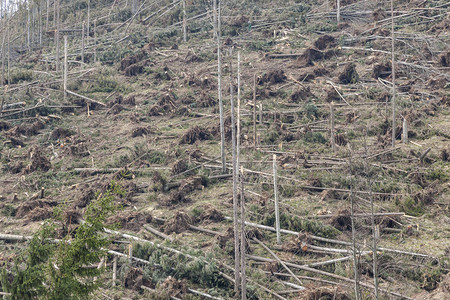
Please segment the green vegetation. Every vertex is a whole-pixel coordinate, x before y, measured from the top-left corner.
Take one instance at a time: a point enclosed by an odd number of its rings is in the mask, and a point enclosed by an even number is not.
[[[52,240],[57,234],[57,224],[52,221],[47,221],[34,236],[26,250],[16,258],[12,270],[2,269],[0,277],[1,284],[4,291],[12,294],[11,299],[62,299],[85,299],[101,286],[102,282],[98,277],[104,270],[96,268],[89,268],[89,265],[98,263],[107,252],[103,248],[110,244],[110,240],[103,235],[104,222],[116,209],[114,202],[115,197],[124,194],[119,185],[112,182],[108,191],[89,204],[84,215],[85,222],[78,227],[72,238],[72,233],[68,233],[64,238],[55,244]],[[62,220],[62,209],[56,209],[55,217]]]

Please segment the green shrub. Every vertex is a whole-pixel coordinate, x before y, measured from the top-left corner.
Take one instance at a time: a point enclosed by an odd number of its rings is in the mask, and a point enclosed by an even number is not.
[[[13,206],[9,204],[7,204],[3,207],[2,212],[2,214],[6,216],[14,217],[16,214],[17,209]]]
[[[326,225],[318,221],[305,219],[302,219],[296,216],[291,215],[284,213],[280,213],[280,226],[284,229],[301,232],[307,232],[316,235],[328,238],[333,238],[342,233],[337,229],[329,225]],[[263,225],[274,226],[275,222],[275,216],[273,213],[266,216],[262,223]]]
[[[320,132],[307,132],[304,137],[305,142],[312,143],[319,143],[323,144],[327,143],[327,141]]]
[[[12,71],[11,72],[11,82],[8,84],[16,84],[25,81],[30,81],[33,79],[33,75],[32,71],[26,70],[14,70]]]

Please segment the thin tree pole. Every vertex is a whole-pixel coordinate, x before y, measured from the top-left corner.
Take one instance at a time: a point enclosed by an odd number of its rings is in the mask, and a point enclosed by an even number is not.
[[[240,251],[241,257],[241,297],[242,300],[246,300],[246,262],[246,245],[245,222],[245,196],[244,191],[245,193],[244,186],[244,170],[242,166],[240,169],[240,177],[241,191],[240,195],[241,229],[241,236],[240,241],[241,241],[240,245],[241,249]]]
[[[231,113],[232,144],[232,150],[233,184],[233,211],[234,239],[235,273],[235,288],[236,296],[238,296],[240,279],[239,275],[240,265],[240,258],[239,235],[238,206],[237,191],[238,187],[237,170],[236,132],[234,96],[233,76],[232,67],[232,48],[230,48],[230,62],[229,66],[230,74],[229,78],[230,80],[230,91]]]
[[[31,3],[29,1],[27,4],[27,48],[29,52],[31,49],[31,43],[30,38],[31,32],[30,34],[31,21],[31,17],[30,13],[31,7],[30,8]]]
[[[377,300],[379,299],[378,286],[378,278],[377,257],[377,249],[378,229],[377,231],[375,226],[374,205],[374,198],[372,194],[372,187],[370,183],[370,191],[369,198],[370,196],[371,213],[371,217],[373,240],[372,250],[373,256],[373,271],[374,285],[375,299]]]
[[[259,107],[259,124],[262,125],[263,123],[263,104],[264,103],[260,102]]]
[[[56,28],[55,35],[56,53],[56,62],[55,60],[56,66],[56,72],[59,72],[59,66],[60,54],[59,35],[60,26],[59,22],[60,12],[59,1],[61,0],[55,0],[56,10]]]
[[[403,130],[402,139],[404,144],[407,144],[408,142],[408,127],[407,120],[404,116],[403,121],[403,127],[402,125]]]
[[[67,84],[68,66],[68,59],[67,61],[68,53],[68,46],[67,35],[64,35],[64,69],[63,80],[64,98],[64,102],[66,101],[67,97]]]
[[[41,19],[42,7],[41,2],[39,2],[39,4],[37,8],[38,12],[38,20],[39,36],[39,44],[41,47],[42,43],[42,17]]]
[[[395,117],[396,113],[395,112],[396,108],[395,99],[396,95],[395,78],[396,74],[395,73],[395,42],[394,21],[394,9],[393,0],[391,0],[391,37],[392,43],[391,47],[392,57],[392,98],[392,145],[393,149],[395,146],[396,133],[395,126]]]
[[[86,40],[86,44],[89,45],[90,33],[90,0],[88,0],[87,3],[88,7],[87,5],[87,31]]]
[[[7,30],[4,30],[3,33],[2,37],[1,56],[2,56],[1,61],[1,85],[4,85],[5,83],[5,60],[6,52],[5,47],[6,42]],[[2,8],[2,13],[3,19],[2,21],[6,24],[7,20],[8,21],[6,17],[4,16],[3,15],[3,10]],[[6,29],[6,25],[4,28]]]
[[[217,0],[212,0],[213,2],[213,37],[214,39],[217,38]]]
[[[237,82],[238,86],[237,97],[237,136],[236,140],[237,146],[236,150],[237,152],[237,168],[236,170],[237,174],[240,167],[240,133],[241,135],[240,126],[240,114],[241,94],[241,60],[240,51],[238,51],[237,55],[238,61]]]
[[[253,84],[253,129],[254,139],[253,137],[254,143],[254,149],[256,149],[257,139],[256,120],[256,72],[254,73]]]
[[[114,256],[113,261],[113,267],[112,282],[112,286],[115,286],[116,284],[117,268],[117,256]]]
[[[226,173],[226,168],[225,147],[225,141],[224,122],[223,109],[222,92],[222,88],[221,84],[222,78],[221,54],[221,17],[220,13],[221,7],[220,9],[221,4],[220,0],[218,0],[218,9],[217,32],[217,44],[218,66],[218,88],[219,108],[220,122],[221,144],[221,151],[222,169],[222,173]]]
[[[350,193],[349,195],[351,203],[351,216],[352,238],[352,244],[353,264],[354,268],[355,290],[355,294],[356,300],[360,300],[361,298],[360,294],[359,279],[359,263],[356,252],[356,237],[355,222],[354,209],[354,205],[353,188],[352,179],[350,178],[351,183],[350,186]],[[351,165],[351,160],[350,163]]]
[[[94,25],[93,30],[93,36],[94,52],[94,63],[98,62],[97,61],[97,48],[96,31],[96,21],[97,21],[95,18],[94,22],[93,27]]]
[[[8,1],[7,10],[8,14],[8,18],[6,22],[7,40],[8,49],[7,69],[7,77],[8,85],[9,85],[11,81],[10,70],[10,58],[11,54],[10,50],[10,25],[9,23],[11,19],[9,16],[10,8],[10,4]]]
[[[340,0],[337,0],[337,24],[341,23],[340,22]]]
[[[48,31],[49,19],[50,2],[50,1],[51,0],[47,0],[46,3],[47,4],[46,7],[46,32]]]
[[[333,101],[330,105],[330,141],[333,153],[335,150],[335,134],[334,136],[335,131],[334,114],[334,104]]]
[[[280,227],[279,206],[278,197],[278,193],[277,172],[277,159],[276,154],[273,154],[273,174],[274,188],[275,208],[275,226],[276,232],[277,244],[281,244]]]
[[[187,26],[186,9],[186,0],[183,0],[183,31],[183,40],[186,44],[187,38]]]
[[[83,20],[82,27],[82,39],[81,43],[82,41],[81,56],[81,60],[84,64],[85,60],[85,23]]]

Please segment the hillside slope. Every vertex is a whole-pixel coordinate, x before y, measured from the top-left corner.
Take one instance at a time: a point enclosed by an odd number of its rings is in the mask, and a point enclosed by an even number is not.
[[[115,261],[111,251],[99,265],[106,265],[100,276],[86,277],[103,283],[90,296],[119,299],[205,299],[200,293],[223,299],[238,299],[233,288],[235,257],[232,202],[244,202],[245,234],[247,293],[248,299],[375,299],[375,290],[379,290],[379,298],[434,299],[449,297],[448,280],[450,245],[449,179],[450,159],[450,90],[449,3],[445,1],[394,1],[395,76],[392,71],[392,42],[390,1],[341,1],[340,22],[336,23],[336,2],[320,0],[296,1],[225,1],[221,8],[221,30],[219,40],[214,36],[214,16],[210,1],[186,0],[186,43],[183,39],[183,1],[62,1],[54,8],[45,1],[19,6],[2,23],[3,80],[0,125],[0,248],[0,266],[11,284],[18,275],[16,268],[28,265],[16,258],[26,253],[28,243],[13,240],[12,235],[32,236],[51,220],[57,229],[53,238],[75,240],[78,228],[89,215],[88,210],[117,185],[122,192],[110,196],[118,211],[106,217],[105,226],[114,225],[115,234],[108,234],[108,249],[126,255]],[[233,198],[233,121],[239,113],[239,165],[242,169]],[[222,63],[220,89],[223,101],[225,170],[222,161],[217,47],[219,43]],[[279,215],[282,231],[280,245],[276,237],[275,197],[279,203]],[[64,85],[64,36],[67,40],[67,86]],[[116,282],[112,283],[112,264],[117,264]],[[374,236],[377,244],[375,272],[373,264]],[[232,114],[231,98],[236,106],[239,98],[239,110]],[[274,164],[278,182],[274,191]],[[49,260],[57,267],[59,261],[51,256]],[[15,294],[2,285],[1,291]],[[360,284],[355,289],[355,273]],[[405,123],[408,139],[404,141]],[[374,276],[379,287],[374,289]]]

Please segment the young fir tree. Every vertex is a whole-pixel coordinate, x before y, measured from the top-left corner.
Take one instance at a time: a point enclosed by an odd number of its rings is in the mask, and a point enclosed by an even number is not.
[[[58,243],[51,239],[56,233],[56,225],[52,222],[46,222],[34,236],[26,250],[16,261],[11,271],[2,270],[0,276],[1,284],[4,291],[11,294],[10,299],[50,299],[54,300],[63,299],[86,299],[102,284],[98,278],[104,270],[95,268],[87,268],[90,264],[98,263],[106,254],[105,248],[111,242],[102,234],[106,218],[116,209],[114,202],[115,196],[124,195],[119,185],[113,183],[105,194],[100,194],[97,199],[89,204],[84,215],[85,222],[78,227],[73,238],[69,233]]]

